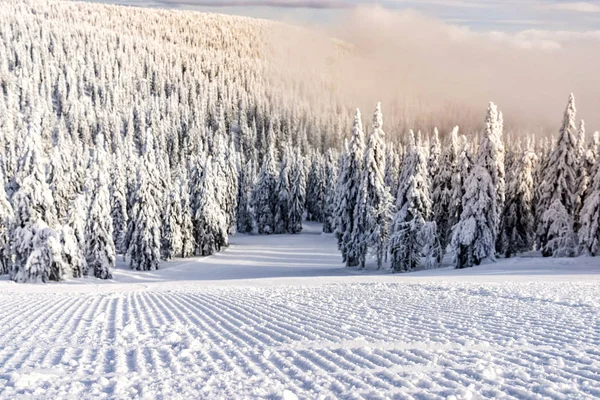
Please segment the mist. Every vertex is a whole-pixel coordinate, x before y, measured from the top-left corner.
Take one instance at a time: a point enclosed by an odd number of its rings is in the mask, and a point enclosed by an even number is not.
[[[284,63],[290,76],[315,79],[308,71],[321,74],[321,96],[349,109],[360,107],[364,115],[369,115],[377,101],[382,101],[387,124],[401,128],[429,129],[435,126],[446,129],[458,123],[466,134],[481,127],[489,100],[495,102],[503,112],[507,129],[518,133],[558,132],[569,93],[575,93],[579,119],[585,119],[589,132],[600,129],[600,32],[560,32],[533,30],[512,34],[496,32],[482,33],[449,24],[413,11],[394,12],[375,7],[349,10],[342,18],[326,26],[308,27],[303,35],[274,35],[273,44],[285,47],[279,63]],[[338,38],[341,42],[324,40],[324,36]]]

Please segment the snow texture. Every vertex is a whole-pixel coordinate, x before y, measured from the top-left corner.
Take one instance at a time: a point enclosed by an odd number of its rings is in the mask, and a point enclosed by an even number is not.
[[[446,268],[396,275],[375,272],[375,259],[369,260],[367,272],[343,267],[334,236],[319,234],[321,226],[309,223],[301,234],[272,236],[237,235],[227,250],[212,257],[163,263],[160,270],[149,273],[130,270],[124,263],[119,263],[111,282],[89,278],[45,285],[25,285],[0,280],[0,398],[185,398],[206,399],[237,398],[303,399],[366,398],[451,398],[588,399],[600,397],[600,267],[596,258],[544,259],[537,257],[508,259],[464,270]]]

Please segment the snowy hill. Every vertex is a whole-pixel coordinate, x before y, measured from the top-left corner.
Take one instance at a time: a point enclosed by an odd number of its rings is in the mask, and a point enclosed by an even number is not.
[[[0,281],[0,398],[45,398],[70,397],[93,398],[321,398],[404,398],[429,396],[433,398],[597,398],[600,394],[600,301],[600,264],[593,258],[562,259],[517,258],[466,270],[439,269],[408,274],[384,275],[375,271],[360,272],[343,267],[332,236],[318,233],[318,226],[310,224],[302,234],[276,236],[238,235],[232,239],[232,247],[212,257],[167,263],[160,271],[141,273],[118,268],[114,280],[82,284],[80,279],[56,284],[22,286],[8,281]]]

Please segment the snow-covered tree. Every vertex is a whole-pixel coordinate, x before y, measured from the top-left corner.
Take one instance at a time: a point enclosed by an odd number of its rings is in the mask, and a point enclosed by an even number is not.
[[[113,240],[117,253],[124,254],[127,250],[125,240],[127,233],[127,223],[128,223],[126,191],[127,193],[125,170],[121,155],[118,151],[114,156],[111,171],[111,183],[110,187],[111,203],[111,215],[113,223]]]
[[[508,184],[506,198],[506,204],[503,213],[501,228],[500,232],[503,252],[507,258],[515,254],[533,249],[535,230],[533,210],[534,184],[534,177],[533,177],[537,156],[532,151],[528,150],[524,152],[521,158],[514,166],[516,170],[514,174],[508,174],[511,178]]]
[[[10,242],[9,229],[11,221],[13,217],[13,209],[7,197],[4,187],[4,179],[1,168],[0,171],[0,275],[9,273],[12,262],[12,256],[10,250]]]
[[[277,198],[277,193],[276,193],[278,174],[276,166],[274,147],[270,145],[266,153],[254,188],[253,199],[253,207],[257,229],[259,234],[270,234],[274,233],[276,220],[275,222]]]
[[[292,160],[292,167],[290,173],[290,186],[288,232],[294,234],[301,232],[302,228],[302,221],[304,213],[304,206],[306,202],[306,179],[305,168],[302,155],[296,154]]]
[[[285,145],[283,148],[283,154],[275,192],[276,192],[276,203],[275,208],[276,210],[274,220],[275,225],[274,229],[274,233],[278,234],[287,233],[289,229],[290,203],[291,200],[290,195],[291,190],[290,177],[293,165],[293,155],[290,146]]]
[[[99,136],[88,167],[88,174],[86,186],[86,192],[89,204],[89,208],[85,230],[85,255],[89,271],[96,277],[102,279],[112,279],[111,268],[115,265],[116,252],[112,236],[113,230],[111,213],[107,165],[108,157],[104,148],[104,138]]]
[[[354,116],[351,139],[347,149],[347,154],[343,155],[344,160],[341,165],[340,176],[338,180],[337,188],[338,208],[335,223],[336,234],[343,259],[348,267],[357,266],[360,261],[355,251],[352,247],[352,235],[354,231],[354,212],[357,203],[363,168],[365,145],[360,111],[357,109]]]
[[[593,175],[587,196],[586,196],[580,216],[580,221],[581,227],[579,231],[579,239],[581,247],[587,254],[595,256],[599,253],[600,247],[600,168],[597,160],[594,176]]]
[[[453,204],[453,184],[461,184],[460,180],[455,178],[455,175],[459,174],[458,165],[459,146],[458,141],[458,127],[455,127],[449,136],[445,147],[440,157],[439,168],[438,172],[433,176],[431,202],[432,201],[433,220],[436,224],[439,241],[442,252],[445,252],[451,236],[451,229],[457,221],[456,216],[452,214]]]
[[[228,230],[227,217],[225,211],[219,206],[218,201],[217,193],[215,185],[220,183],[214,170],[218,169],[218,164],[209,156],[206,160],[201,179],[198,193],[199,199],[199,203],[194,215],[196,244],[196,254],[203,256],[211,255],[221,250],[221,248],[228,245]]]
[[[540,224],[537,231],[538,239],[544,256],[553,255],[555,250],[560,249],[560,253],[566,253],[565,249],[557,245],[558,239],[557,235],[572,235],[573,225],[569,231],[565,225],[568,220],[572,221],[576,208],[577,178],[577,142],[575,120],[576,109],[574,97],[571,93],[565,112],[556,147],[552,152],[548,160],[541,185],[539,200],[537,207]],[[565,238],[560,245],[568,245],[573,240]],[[554,218],[559,219],[554,222]],[[557,202],[561,204],[553,204]]]
[[[163,259],[170,260],[175,256],[180,255],[183,249],[182,220],[183,216],[182,203],[180,197],[180,187],[181,183],[176,179],[172,184],[167,196],[164,206],[164,217],[162,225],[161,240],[161,255]]]
[[[457,268],[465,268],[480,264],[485,259],[495,260],[495,256],[496,208],[496,195],[493,182],[487,169],[479,165],[475,165],[468,178],[466,190],[463,200],[463,208],[459,222],[454,228],[451,245],[454,252],[453,265]]]
[[[161,230],[160,189],[158,185],[158,173],[154,149],[154,139],[151,130],[147,131],[142,160],[138,165],[137,178],[137,188],[134,194],[133,207],[128,229],[129,246],[127,252],[131,269],[148,271],[158,269],[160,264],[161,242],[160,243]]]
[[[373,127],[368,139],[363,162],[363,169],[354,218],[353,247],[357,250],[356,254],[358,257],[361,269],[365,267],[367,251],[371,249],[377,260],[377,267],[381,268],[389,237],[389,227],[391,220],[392,198],[384,181],[385,161],[385,144],[382,139],[385,135],[383,128],[383,118],[379,102],[373,116]]]
[[[503,132],[502,113],[498,111],[497,107],[494,103],[490,103],[488,107],[485,122],[485,129],[482,135],[477,157],[476,163],[487,170],[492,181],[496,195],[496,200],[494,204],[497,221],[493,233],[496,241],[496,236],[499,231],[500,223],[500,219],[505,201],[505,171],[504,167],[505,159],[505,151],[502,139]]]
[[[18,189],[12,199],[14,210],[14,216],[11,226],[11,252],[15,258],[10,274],[11,279],[17,282],[46,282],[52,277],[60,278],[60,273],[55,272],[51,256],[57,253],[56,233],[50,226],[56,225],[56,219],[53,198],[46,178],[47,161],[41,149],[40,119],[39,115],[33,114],[29,122],[27,131],[24,136],[17,167],[17,181]]]
[[[335,209],[336,205],[335,200],[335,188],[338,175],[337,159],[332,149],[329,149],[326,154],[325,159],[325,171],[326,189],[324,214],[323,233],[333,233],[335,224]]]
[[[255,159],[250,159],[242,164],[239,172],[238,189],[237,229],[237,231],[243,233],[251,233],[253,230],[253,221],[251,200],[252,188],[254,184],[255,172]]]
[[[391,265],[392,270],[396,272],[403,272],[412,270],[420,266],[423,247],[421,240],[421,233],[430,217],[431,211],[431,204],[429,192],[429,181],[427,169],[427,160],[420,142],[415,143],[414,134],[410,131],[406,154],[402,165],[396,204],[396,214],[393,224],[390,241]]]
[[[306,199],[307,220],[312,221],[323,222],[323,215],[325,206],[326,186],[325,173],[323,159],[321,155],[314,152],[309,159],[310,161],[309,170],[306,184],[307,188]]]

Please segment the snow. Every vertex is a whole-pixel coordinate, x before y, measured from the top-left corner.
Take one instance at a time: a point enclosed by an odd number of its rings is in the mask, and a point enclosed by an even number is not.
[[[54,284],[17,284],[4,279],[0,285],[0,398],[270,398],[274,399],[393,398],[475,399],[480,398],[598,398],[600,389],[600,258],[542,259],[536,253],[462,270],[445,268],[393,275],[383,271],[344,268],[332,235],[319,234],[320,225],[308,224],[300,235],[239,235],[232,238],[230,248],[212,257],[166,262],[158,272],[130,271],[121,260],[111,280],[80,279]]]

